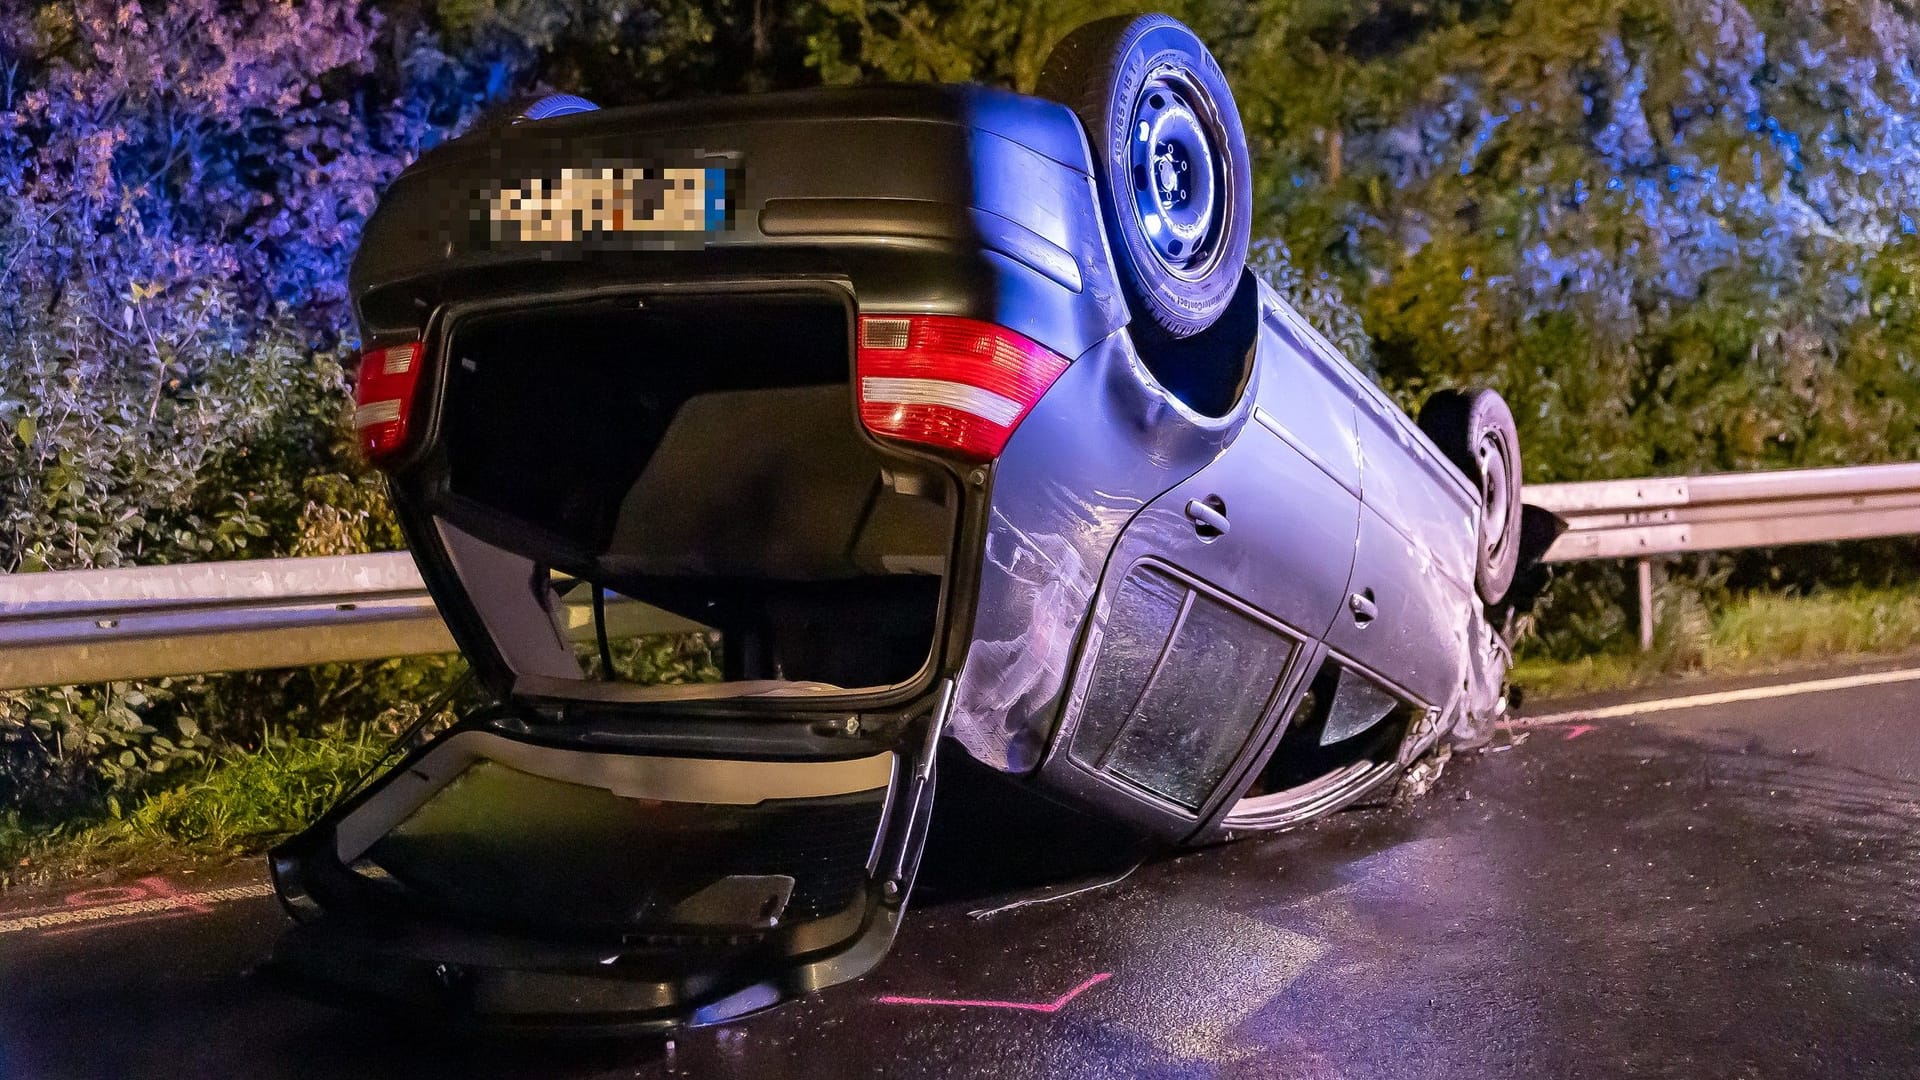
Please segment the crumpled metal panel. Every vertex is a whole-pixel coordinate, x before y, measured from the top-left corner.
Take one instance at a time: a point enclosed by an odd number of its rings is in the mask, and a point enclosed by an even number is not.
[[[994,469],[970,650],[959,673],[952,733],[979,761],[1004,771],[1027,772],[1040,762],[1060,721],[1073,663],[1088,629],[1101,578],[1115,558],[1166,554],[1193,534],[1180,508],[1214,489],[1201,478],[1217,474],[1238,525],[1234,540],[1210,550],[1197,575],[1309,638],[1325,633],[1330,648],[1384,674],[1422,706],[1451,718],[1468,670],[1471,558],[1471,490],[1377,391],[1349,370],[1317,371],[1265,325],[1251,391],[1226,419],[1206,420],[1176,404],[1145,370],[1125,333],[1115,333],[1075,362],[1018,429]],[[1250,422],[1252,399],[1279,401],[1292,392],[1281,374],[1323,381],[1330,400],[1381,422],[1361,421],[1356,446],[1344,422],[1295,431],[1271,408],[1252,437],[1275,440],[1239,460],[1223,452]],[[1372,623],[1348,615],[1345,592],[1358,594],[1378,608]],[[1359,516],[1327,530],[1338,495]],[[1229,489],[1255,475],[1260,479],[1235,495]],[[1366,504],[1352,495],[1356,469]],[[1263,306],[1280,303],[1266,290],[1258,291]],[[1123,529],[1129,541],[1116,556]]]
[[[995,592],[1004,598],[996,613],[1001,623],[1018,623],[1017,633],[1002,639],[975,641],[959,679],[959,693],[965,709],[957,711],[954,735],[975,757],[995,767],[1023,771],[1037,762],[1045,744],[1045,726],[1031,722],[1044,714],[1063,683],[1082,621],[1090,604],[1098,573],[1088,572],[1084,552],[1064,535],[1027,537],[997,512],[987,542],[987,564],[999,572]]]
[[[971,649],[958,678],[951,733],[978,761],[1004,771],[1027,772],[1039,764],[1058,717],[1069,671],[1105,565],[1124,526],[1147,503],[1212,460],[1238,427],[1197,423],[1154,389],[1126,334],[1116,333],[1076,360],[1016,431],[995,468]]]

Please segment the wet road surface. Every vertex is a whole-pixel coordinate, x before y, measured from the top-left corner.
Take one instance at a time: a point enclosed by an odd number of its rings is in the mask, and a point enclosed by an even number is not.
[[[525,1077],[788,1076],[1397,1078],[1402,1077],[1920,1077],[1920,681],[1532,729],[1512,748],[1455,757],[1433,791],[1411,807],[1354,810],[1302,831],[1149,862],[1112,887],[980,919],[967,912],[1031,894],[992,888],[1005,869],[971,865],[978,852],[948,844],[933,877],[944,889],[911,912],[892,957],[870,977],[735,1025],[662,1039],[555,1043],[461,1038],[303,1001],[250,974],[283,925],[271,899],[213,892],[234,882],[152,879],[65,900],[0,904],[0,1077]],[[1073,839],[1005,837],[1044,864]],[[1061,861],[1064,884],[1124,871]],[[71,917],[114,900],[125,910],[116,919]],[[186,908],[166,891],[207,896]],[[45,926],[6,930],[34,912]]]

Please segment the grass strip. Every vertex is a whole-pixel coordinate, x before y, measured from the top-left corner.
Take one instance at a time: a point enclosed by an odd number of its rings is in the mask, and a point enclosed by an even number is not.
[[[86,821],[37,826],[0,815],[0,879],[9,884],[36,884],[87,876],[221,861],[258,853],[311,821],[341,797],[380,756],[392,736],[367,730],[341,738],[270,736],[258,750],[225,752],[192,781],[142,796],[122,813],[116,801],[105,816]]]
[[[1684,677],[1750,674],[1894,655],[1920,649],[1920,588],[1855,589],[1797,595],[1750,594],[1711,611],[1689,593],[1666,598],[1653,650],[1597,654],[1567,661],[1524,657],[1515,664],[1511,680],[1530,695],[1549,697],[1634,688]]]

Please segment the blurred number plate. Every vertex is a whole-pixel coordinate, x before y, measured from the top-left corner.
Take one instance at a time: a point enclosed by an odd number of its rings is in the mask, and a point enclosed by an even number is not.
[[[488,215],[493,239],[529,242],[563,242],[618,235],[707,233],[719,230],[727,223],[727,170],[719,167],[623,167],[569,168],[552,177],[536,177],[497,189],[488,197]]]

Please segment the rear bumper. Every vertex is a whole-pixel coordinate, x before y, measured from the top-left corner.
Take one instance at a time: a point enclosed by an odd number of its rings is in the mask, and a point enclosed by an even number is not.
[[[827,756],[785,732],[785,756],[768,757],[773,740],[724,757],[608,744],[606,731],[529,732],[502,718],[465,722],[438,737],[271,855],[275,888],[297,923],[276,949],[272,969],[319,996],[401,1004],[450,1020],[497,1028],[650,1030],[728,1020],[868,972],[890,948],[918,862],[933,791],[933,749],[952,699],[949,683],[893,718],[867,725],[876,736]]]
[[[428,152],[390,185],[364,231],[349,282],[364,338],[415,336],[423,313],[449,302],[613,285],[776,278],[829,279],[850,283],[864,310],[962,315],[1006,326],[1072,358],[1128,321],[1100,223],[1085,139],[1072,111],[1056,103],[976,86],[897,86],[816,90],[605,110],[474,132]],[[716,229],[677,236],[586,229],[562,243],[502,236],[491,216],[500,191],[521,183],[550,183],[563,173],[691,162],[719,169],[728,175],[727,220]]]
[[[375,931],[334,920],[298,925],[280,939],[269,970],[302,993],[331,1004],[405,1007],[409,1012],[453,1026],[529,1032],[652,1033],[725,1022],[758,1012],[810,991],[854,979],[875,967],[887,953],[902,914],[898,905],[876,907],[872,919],[846,947],[830,955],[748,976],[726,969],[636,973],[607,963],[610,949],[468,932],[432,923]]]

